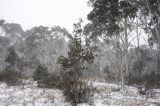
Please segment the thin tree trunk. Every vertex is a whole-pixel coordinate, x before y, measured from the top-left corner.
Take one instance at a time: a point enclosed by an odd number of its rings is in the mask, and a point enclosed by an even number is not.
[[[121,72],[121,68],[119,68],[119,63],[118,60],[119,60],[119,51],[118,51],[118,46],[120,45],[118,44],[118,38],[116,34],[115,54],[116,53],[116,67],[115,70],[116,70],[116,72],[118,72],[118,75],[116,76],[117,79],[116,80],[118,81],[119,77],[121,74],[120,73]],[[120,72],[119,72],[120,69]],[[120,33],[119,33],[120,34]],[[119,35],[120,36],[120,35]]]
[[[139,27],[138,23],[139,25],[138,20],[138,18],[137,21],[136,29],[137,37],[137,42],[138,54],[139,52],[139,45],[140,47],[139,40],[140,42],[139,35],[139,29],[138,31]]]
[[[140,43],[139,45],[140,41],[139,36],[139,31],[138,18],[137,20],[136,27],[137,41],[137,49],[136,54],[137,52],[137,58],[138,62],[140,62],[141,59],[140,54]],[[140,66],[141,68],[140,64],[138,64],[138,73],[140,75],[138,75],[140,79],[141,75],[141,71]]]
[[[124,25],[125,29],[125,46],[123,47],[125,47],[124,51],[125,49],[125,73],[128,73],[129,72],[128,65],[128,41],[127,28],[127,17],[124,18],[125,22],[124,20],[125,24],[124,22],[125,27]],[[124,92],[124,86],[125,82],[123,69],[121,73],[122,81],[122,89]]]

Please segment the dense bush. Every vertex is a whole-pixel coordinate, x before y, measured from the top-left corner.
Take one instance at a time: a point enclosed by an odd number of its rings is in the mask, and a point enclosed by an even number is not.
[[[47,68],[43,65],[39,65],[36,70],[33,74],[33,78],[36,82],[37,80],[38,86],[38,87],[45,88],[54,88],[57,87],[55,88],[59,87],[60,83],[60,77],[55,75],[56,74],[50,74],[47,70]]]
[[[84,74],[83,74],[86,68],[84,64],[85,64],[85,62],[89,63],[93,63],[94,57],[94,56],[91,49],[90,50],[89,45],[84,48],[82,44],[82,40],[81,38],[82,34],[81,23],[82,21],[78,22],[80,23],[74,24],[74,26],[75,28],[73,32],[74,32],[73,39],[70,39],[69,46],[68,57],[60,56],[59,60],[58,61],[60,65],[61,63],[63,70],[62,68],[61,75],[61,90],[62,90],[67,101],[71,102],[73,105],[74,106],[78,104],[79,103],[90,102],[93,95],[93,90],[92,85],[89,85],[84,79]]]
[[[156,74],[153,72],[152,71],[151,75],[145,77],[145,78],[147,82],[146,83],[146,87],[149,89],[156,88],[160,88],[160,74]]]
[[[92,85],[82,80],[82,73],[80,72],[71,70],[67,71],[63,71],[60,75],[60,76],[53,74],[49,74],[46,67],[43,65],[39,65],[33,75],[33,79],[38,82],[38,87],[45,88],[57,88],[62,90],[67,101],[71,102],[73,105],[77,105],[76,104],[90,101],[94,91]]]
[[[47,78],[49,74],[46,67],[43,65],[38,65],[38,66],[34,73],[33,74],[33,79],[37,81],[44,79],[46,79],[46,76]]]
[[[103,73],[105,74],[105,81],[110,82],[116,82],[117,80],[115,73],[111,72],[111,70],[110,70],[108,65],[105,65],[107,66],[103,69]]]
[[[90,102],[92,101],[92,97],[94,93],[94,89],[92,85],[93,84],[88,84],[88,82],[83,80],[83,78],[81,74],[78,74],[78,72],[74,70],[75,71],[71,71],[71,70],[67,72],[64,72],[62,75],[61,88],[65,97],[67,98],[65,99],[73,104],[71,105],[75,105],[79,103],[83,103]]]
[[[1,75],[3,76],[1,78],[3,79],[1,80],[7,83],[7,85],[12,86],[10,85],[15,85],[19,84],[19,80],[20,76],[19,77],[19,72],[14,70],[14,69],[8,66],[9,67],[5,67],[7,68],[3,71]]]
[[[40,64],[39,66],[38,64],[38,66],[34,73],[33,74],[33,78],[36,82],[37,80],[38,86],[39,87],[46,87],[47,85],[48,80],[47,82],[49,75],[49,74],[46,67],[45,66]]]
[[[61,83],[60,76],[55,74],[49,74],[47,78],[46,77],[46,81],[45,79],[41,84],[46,85],[43,87],[50,88],[56,88],[60,89],[61,87]],[[40,86],[39,85],[39,87],[40,87]]]
[[[159,74],[155,74],[153,71],[150,75],[143,76],[143,77],[134,76],[132,75],[131,77],[131,75],[126,78],[127,84],[130,85],[136,84],[139,85],[144,85],[148,88],[160,88],[160,75]]]
[[[14,46],[12,46],[8,48],[8,54],[5,59],[5,62],[9,63],[8,64],[4,70],[2,71],[1,76],[1,80],[7,83],[7,85],[12,86],[10,85],[15,85],[19,84],[19,80],[20,76],[19,72],[16,70],[17,61],[18,59],[18,55],[15,50]]]

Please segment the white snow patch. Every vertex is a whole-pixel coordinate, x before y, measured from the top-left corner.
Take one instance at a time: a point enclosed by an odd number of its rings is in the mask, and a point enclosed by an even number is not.
[[[45,89],[37,88],[35,82],[34,82],[30,80],[28,82],[28,79],[25,83],[27,84],[22,87],[20,86],[13,86],[7,87],[7,85],[3,83],[0,83],[0,106],[69,106],[70,104],[66,102],[65,103],[65,99],[61,91],[56,89]]]
[[[37,86],[36,82],[35,82],[31,80],[25,80],[24,83],[26,83],[22,86],[12,86],[8,87],[5,83],[0,83],[0,106],[71,106],[70,103],[66,102],[64,97],[62,91],[61,91],[57,89],[43,89],[35,87]],[[150,98],[147,98],[143,96],[138,94],[138,89],[135,87],[131,86],[127,87],[129,86],[124,87],[126,88],[125,92],[119,91],[120,85],[115,84],[111,84],[99,82],[93,82],[93,86],[97,88],[97,90],[94,95],[93,99],[93,103],[83,103],[76,106],[138,106],[156,106],[160,105],[160,89],[153,89],[153,91],[155,94],[153,98],[149,97]]]

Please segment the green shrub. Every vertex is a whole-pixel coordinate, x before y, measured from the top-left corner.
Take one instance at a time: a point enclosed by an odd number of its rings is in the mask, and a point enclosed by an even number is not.
[[[71,71],[71,70],[67,72],[64,72],[62,75],[61,85],[61,89],[63,92],[64,96],[65,96],[67,101],[71,102],[73,106],[78,104],[79,103],[85,103],[90,102],[92,101],[92,97],[94,93],[94,89],[92,85],[93,84],[88,84],[88,82],[83,80],[83,78],[81,74],[75,71]]]
[[[36,70],[33,74],[33,78],[36,82],[37,80],[38,86],[38,87],[43,88],[59,88],[60,84],[60,77],[55,75],[56,74],[50,74],[47,70],[47,68],[43,65],[39,65]]]
[[[39,64],[37,68],[33,74],[33,78],[36,82],[37,80],[38,86],[39,87],[46,87],[47,85],[47,83],[46,83],[48,79],[49,75],[49,74],[46,67],[45,66],[40,64],[40,66]]]
[[[61,89],[61,77],[60,76],[55,74],[51,74],[49,78],[47,83],[49,88],[56,88]]]
[[[2,75],[2,81],[6,82],[8,86],[9,85],[10,86],[19,84],[19,72],[15,71],[14,69],[10,67],[5,67],[7,68],[3,71],[1,75]]]
[[[160,88],[160,75],[159,74],[155,74],[153,71],[150,75],[142,76],[143,77],[133,76],[134,75],[130,76],[132,75],[128,76],[126,80],[128,85],[132,85],[135,84],[140,85],[144,85],[148,88]]]
[[[60,56],[58,60],[58,63],[61,64],[62,68],[63,68],[61,72],[61,90],[62,90],[67,101],[71,102],[74,106],[78,104],[79,103],[90,102],[93,95],[93,92],[92,85],[90,85],[85,81],[84,80],[84,74],[83,74],[86,69],[85,65],[84,65],[86,62],[91,64],[92,62],[93,64],[94,56],[94,55],[90,46],[88,45],[84,46],[82,43],[82,37],[81,39],[82,34],[82,30],[81,26],[82,20],[76,24],[74,24],[73,38],[69,40],[69,46],[68,57]],[[89,43],[88,41],[87,43]]]
[[[12,46],[8,48],[8,54],[5,58],[5,62],[9,63],[8,64],[8,65],[2,72],[1,77],[2,81],[6,82],[8,84],[6,85],[12,86],[10,85],[15,85],[19,84],[20,73],[16,70],[16,67],[18,58],[18,54],[17,54],[14,46]]]

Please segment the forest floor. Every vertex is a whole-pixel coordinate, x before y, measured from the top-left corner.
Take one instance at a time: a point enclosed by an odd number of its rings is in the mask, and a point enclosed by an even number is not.
[[[31,80],[25,80],[25,84],[20,86],[12,86],[8,87],[5,83],[0,83],[0,106],[71,106],[70,103],[66,102],[62,92],[60,90],[56,89],[45,89],[35,87],[37,86],[36,82],[35,82]],[[153,97],[141,95],[138,94],[138,90],[136,87],[130,86],[126,86],[124,91],[123,92],[119,90],[120,86],[121,85],[105,83],[101,82],[93,82],[94,87],[98,88],[94,95],[93,99],[93,103],[89,104],[83,103],[85,104],[80,104],[77,106],[160,106],[160,89],[152,89]]]

